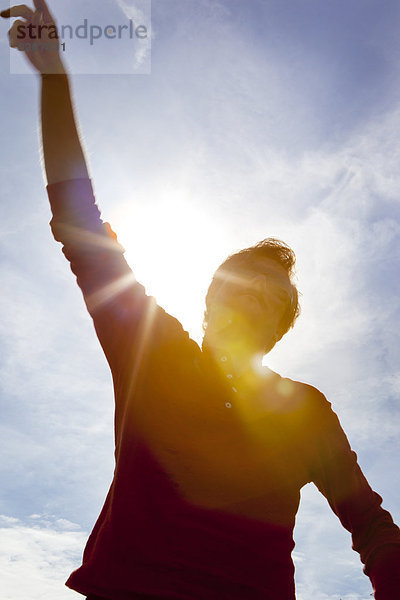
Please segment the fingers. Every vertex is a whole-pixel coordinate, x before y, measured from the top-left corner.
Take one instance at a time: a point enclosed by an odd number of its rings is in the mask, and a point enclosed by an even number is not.
[[[36,10],[42,12],[43,15],[43,19],[45,23],[54,22],[54,20],[46,3],[45,0],[33,0],[34,5]]]
[[[18,48],[21,42],[21,38],[25,37],[20,33],[25,30],[26,22],[20,20],[16,20],[13,24],[11,28],[8,33],[9,37],[9,41],[10,47],[14,48]]]
[[[25,5],[18,5],[5,10],[0,13],[1,17],[5,18],[16,17],[21,17],[29,20],[34,16],[34,11]]]
[[[22,17],[28,20],[32,20],[35,15],[37,20],[43,23],[54,23],[54,19],[51,14],[45,1],[43,0],[34,0],[35,12],[32,9],[25,5],[18,5],[4,10],[0,12],[0,16],[4,18],[18,17]]]

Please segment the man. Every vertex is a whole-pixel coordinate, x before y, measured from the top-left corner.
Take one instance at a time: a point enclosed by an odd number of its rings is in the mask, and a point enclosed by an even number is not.
[[[374,587],[376,600],[393,600],[400,597],[400,533],[389,513],[381,508],[381,498],[369,487],[336,417],[323,395],[313,387],[284,378],[261,366],[262,358],[289,329],[299,314],[298,293],[291,279],[294,263],[294,253],[284,244],[272,238],[228,258],[215,275],[206,298],[205,334],[202,350],[191,340],[178,321],[163,311],[135,280],[112,230],[100,220],[76,126],[69,91],[69,82],[58,52],[44,50],[45,46],[25,51],[28,59],[41,75],[43,151],[50,203],[53,212],[52,229],[76,275],[113,375],[115,394],[115,473],[106,501],[85,549],[82,566],[72,573],[66,585],[93,600],[173,599],[222,600],[294,600],[293,529],[302,486],[313,480],[352,536],[354,549],[358,552]],[[17,47],[17,27],[54,23],[44,0],[34,0],[35,11],[21,5],[2,12],[2,17],[23,17],[10,29],[10,44]]]

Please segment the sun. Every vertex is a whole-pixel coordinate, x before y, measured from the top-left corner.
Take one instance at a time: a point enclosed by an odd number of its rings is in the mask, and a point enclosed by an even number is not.
[[[111,225],[126,251],[125,256],[137,279],[146,289],[146,293],[155,297],[158,304],[180,321],[193,339],[200,343],[202,336],[202,322],[205,305],[204,298],[213,274],[218,265],[224,257],[224,238],[221,239],[221,225],[202,206],[188,200],[188,194],[174,190],[173,194],[164,194],[154,202],[124,201],[114,208],[110,217]]]

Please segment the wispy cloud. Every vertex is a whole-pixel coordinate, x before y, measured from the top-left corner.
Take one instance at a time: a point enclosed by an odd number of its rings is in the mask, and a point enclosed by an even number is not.
[[[55,597],[60,600],[76,598],[80,596],[62,586],[72,569],[80,559],[82,548],[86,535],[77,524],[52,516],[34,514],[22,521],[16,518],[0,514],[0,529],[2,542],[0,548],[0,569],[2,574],[1,593],[3,600],[50,600]]]
[[[146,27],[146,43],[141,42],[141,44],[135,47],[131,60],[132,67],[134,72],[150,61],[152,42],[154,38],[155,34],[152,27],[151,14],[151,0],[116,0],[118,5],[126,17],[132,20],[136,27],[141,26]]]

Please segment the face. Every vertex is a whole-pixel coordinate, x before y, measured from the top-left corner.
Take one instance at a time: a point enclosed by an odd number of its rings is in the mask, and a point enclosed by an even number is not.
[[[212,343],[222,345],[232,343],[236,340],[241,340],[247,344],[251,350],[265,353],[266,349],[271,349],[279,337],[279,326],[282,318],[288,306],[293,300],[293,289],[287,272],[280,264],[271,259],[262,257],[250,260],[246,264],[235,268],[234,272],[220,272],[220,283],[209,309],[209,317],[206,333],[207,337]]]

